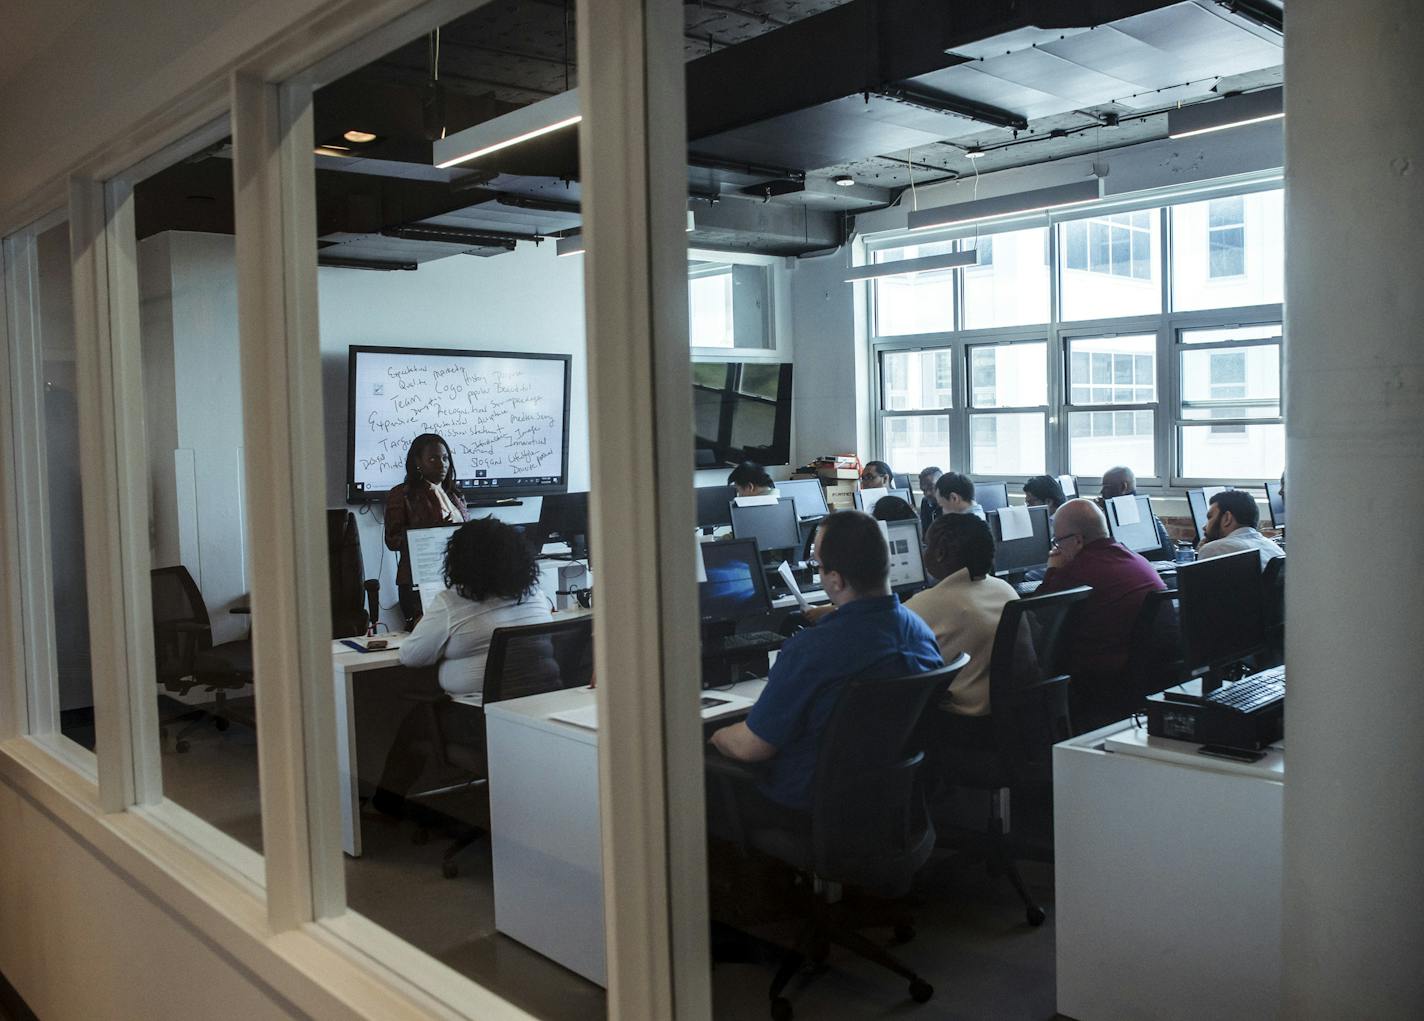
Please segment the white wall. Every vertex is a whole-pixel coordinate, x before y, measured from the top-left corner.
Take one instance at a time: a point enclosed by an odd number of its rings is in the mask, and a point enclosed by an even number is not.
[[[793,353],[793,402],[795,409],[792,459],[798,464],[822,454],[855,452],[869,458],[869,417],[867,407],[869,379],[861,288],[844,282],[849,263],[847,247],[831,255],[792,261],[791,286]]]
[[[370,345],[456,348],[572,354],[570,416],[569,489],[577,492],[589,489],[587,370],[585,351],[582,257],[557,258],[552,244],[520,244],[514,252],[489,258],[455,256],[422,265],[419,270],[386,272],[322,268],[319,279],[321,335],[325,406],[327,507],[345,507],[349,345]],[[385,550],[382,528],[384,508],[380,503],[356,509],[366,575],[380,579],[383,606],[395,606],[395,554]]]

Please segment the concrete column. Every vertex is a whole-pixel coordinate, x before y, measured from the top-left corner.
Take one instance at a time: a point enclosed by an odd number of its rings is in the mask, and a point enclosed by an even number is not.
[[[1416,0],[1293,0],[1288,11],[1286,45],[1286,342],[1289,532],[1287,769],[1283,906],[1283,1018],[1424,1018],[1424,533],[1419,517],[1424,507],[1424,104],[1424,21]]]

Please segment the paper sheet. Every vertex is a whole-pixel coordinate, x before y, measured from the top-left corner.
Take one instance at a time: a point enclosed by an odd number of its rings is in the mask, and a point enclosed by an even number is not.
[[[890,495],[890,490],[885,488],[861,489],[862,503],[862,507],[865,513],[872,513],[879,499]]]
[[[566,710],[549,714],[548,719],[571,724],[582,728],[596,731],[598,728],[596,704],[576,709]]]
[[[1057,480],[1064,493],[1066,499],[1071,499],[1075,498],[1077,491],[1076,481],[1074,477],[1070,475],[1059,475]]]
[[[1126,495],[1112,498],[1111,503],[1116,522],[1121,526],[1136,524],[1140,521],[1140,517],[1136,495]]]
[[[788,561],[782,561],[778,567],[778,573],[795,598],[801,610],[804,611],[809,608],[809,604],[802,593],[795,579],[793,571]]]
[[[734,504],[739,507],[745,507],[775,505],[778,501],[779,497],[775,494],[764,494],[766,495],[746,496],[738,496],[734,498]]]
[[[703,554],[702,544],[699,540],[697,544],[696,563],[696,579],[698,583],[704,583],[708,580],[706,571],[705,562]]]
[[[1033,531],[1031,518],[1028,507],[1024,505],[1010,505],[999,509],[999,516],[1002,541],[1010,541],[1032,537]]]

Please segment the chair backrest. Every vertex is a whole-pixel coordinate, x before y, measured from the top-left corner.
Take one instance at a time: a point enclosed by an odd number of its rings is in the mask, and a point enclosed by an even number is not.
[[[486,704],[551,691],[589,685],[593,669],[592,616],[584,616],[569,620],[497,629],[493,632],[486,663],[482,700]]]
[[[1262,593],[1268,650],[1267,655],[1273,664],[1283,662],[1285,621],[1285,579],[1286,557],[1277,557],[1267,561],[1262,573]]]
[[[991,718],[1000,767],[1012,781],[1040,778],[1051,768],[1051,745],[1072,735],[1068,695],[1069,677],[1066,671],[1066,640],[1073,611],[1093,593],[1091,587],[1081,586],[1059,592],[1006,602],[995,636],[989,665]]]
[[[332,617],[332,637],[337,638],[364,635],[368,621],[364,603],[364,564],[355,515],[346,509],[328,509],[326,513],[330,594]]]
[[[186,567],[180,565],[153,569],[151,573],[151,595],[157,677],[161,681],[175,680],[193,674],[195,653],[212,647],[210,620],[200,592]]]
[[[1133,627],[1128,664],[1128,676],[1134,695],[1144,697],[1179,683],[1184,679],[1184,658],[1182,650],[1178,604],[1179,596],[1175,589],[1149,592],[1144,599]]]
[[[914,874],[932,851],[935,833],[925,806],[924,792],[916,779],[924,754],[913,739],[921,732],[919,724],[928,707],[940,698],[969,659],[965,653],[937,670],[890,679],[853,679],[842,685],[819,745],[813,789],[812,830],[814,872],[827,880],[858,886],[890,897],[907,891]]]

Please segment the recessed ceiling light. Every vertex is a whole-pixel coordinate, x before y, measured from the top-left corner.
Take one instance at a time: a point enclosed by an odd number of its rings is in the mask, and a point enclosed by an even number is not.
[[[833,179],[833,183],[838,186],[843,187],[851,187],[855,185],[855,180],[851,175],[845,174],[838,174]]]
[[[985,155],[985,151],[976,145],[965,150],[964,154],[967,159],[978,159]]]
[[[376,140],[378,136],[374,133],[353,129],[345,132],[343,137],[348,141],[359,144],[364,144],[372,142]]]

